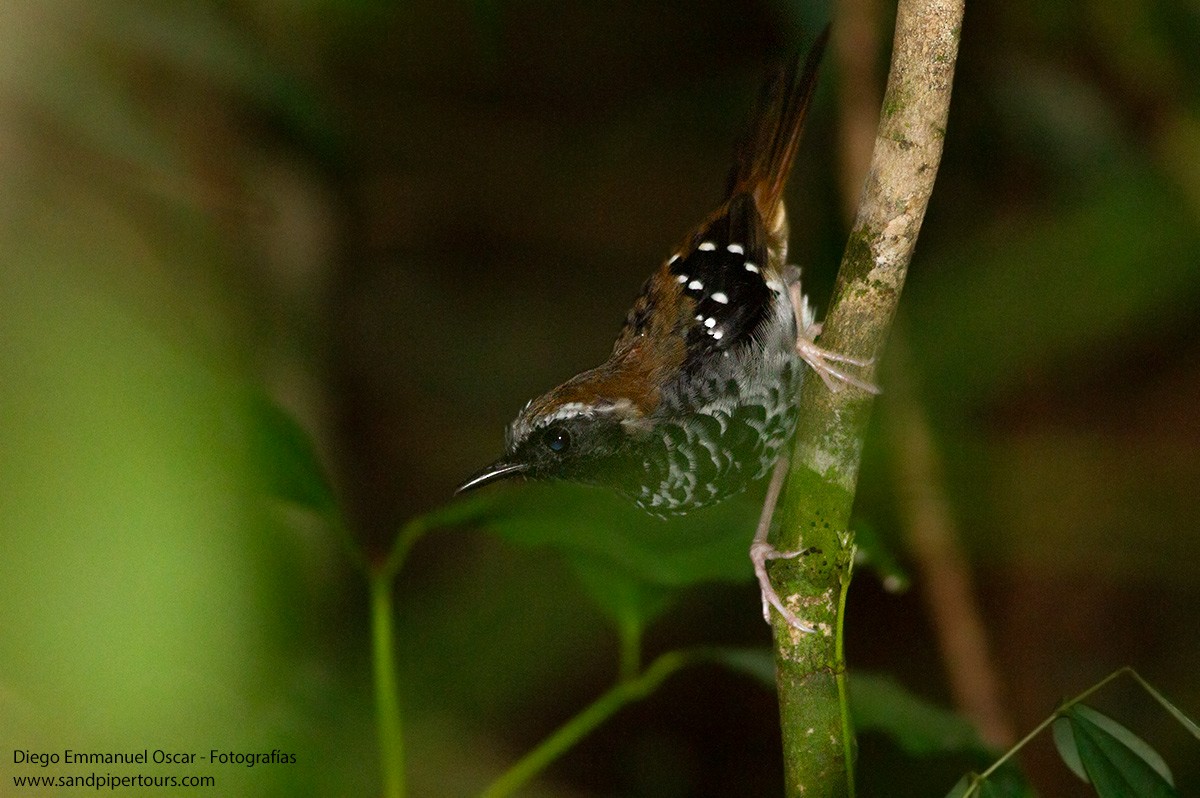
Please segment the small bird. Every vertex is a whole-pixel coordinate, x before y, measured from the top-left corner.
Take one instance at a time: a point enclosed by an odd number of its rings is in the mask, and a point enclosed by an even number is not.
[[[783,455],[797,423],[797,397],[808,363],[833,391],[843,382],[874,393],[878,389],[833,364],[870,365],[822,349],[812,341],[819,332],[811,307],[799,288],[799,270],[787,265],[788,223],[782,196],[798,147],[829,30],[825,28],[801,68],[798,52],[765,85],[756,117],[731,169],[725,201],[690,233],[647,280],[627,317],[608,360],[527,403],[508,429],[505,455],[461,484],[458,493],[506,478],[562,479],[608,486],[628,496],[645,511],[660,517],[681,514],[723,500],[765,476]],[[764,618],[774,605],[795,628],[813,631],[782,604],[766,576],[765,561],[800,554],[777,551],[765,541],[771,515],[766,511],[751,553],[763,593]]]

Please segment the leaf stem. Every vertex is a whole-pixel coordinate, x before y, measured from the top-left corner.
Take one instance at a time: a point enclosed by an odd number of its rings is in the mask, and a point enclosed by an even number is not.
[[[1131,666],[1126,666],[1111,673],[1103,679],[1074,697],[1064,702],[1048,717],[1013,746],[1002,756],[981,774],[969,774],[970,785],[966,792],[962,793],[962,798],[968,798],[979,793],[985,781],[999,768],[1029,742],[1075,705],[1080,703],[1122,675],[1127,675],[1134,680],[1187,729],[1200,739],[1200,726],[1186,716],[1143,678]]]
[[[852,573],[855,547],[851,544],[848,554],[848,560],[841,586],[835,628],[835,671],[842,726],[842,737],[848,798],[856,798],[855,764],[855,738],[849,703],[846,663],[844,651],[844,635],[846,602]]]
[[[388,798],[402,798],[405,794],[405,774],[404,749],[394,653],[392,582],[391,573],[384,567],[370,574],[373,657],[377,726],[383,782],[383,797]]]
[[[1081,693],[1060,705],[1056,711],[1046,718],[988,768],[979,775],[979,783],[985,780],[1029,742],[1053,723],[1064,711],[1087,698],[1126,672],[1131,672],[1131,668],[1125,667],[1110,674]],[[967,795],[973,794],[969,790]]]
[[[390,582],[399,571],[410,549],[429,529],[430,525],[424,516],[412,519],[403,526],[398,534],[386,559],[380,567],[378,576]]]
[[[359,547],[352,545],[354,563],[365,573],[369,584],[372,626],[373,672],[377,728],[384,798],[403,798],[406,792],[404,743],[395,656],[393,585],[396,576],[413,545],[430,530],[453,523],[478,511],[483,502],[477,499],[457,502],[440,512],[410,519],[399,531],[386,557],[372,563]],[[347,527],[341,526],[348,540],[352,540]]]
[[[686,665],[696,660],[699,656],[691,652],[676,651],[661,655],[639,675],[618,684],[599,697],[594,702],[568,721],[517,762],[488,787],[482,794],[482,798],[501,798],[512,794],[593,730],[627,704],[645,697],[658,688],[665,679]]]

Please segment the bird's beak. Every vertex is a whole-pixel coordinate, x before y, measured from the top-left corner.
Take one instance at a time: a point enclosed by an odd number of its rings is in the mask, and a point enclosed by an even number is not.
[[[455,491],[456,495],[472,490],[487,484],[509,478],[520,474],[526,471],[528,467],[525,463],[512,463],[500,460],[487,466],[476,473],[460,485]]]

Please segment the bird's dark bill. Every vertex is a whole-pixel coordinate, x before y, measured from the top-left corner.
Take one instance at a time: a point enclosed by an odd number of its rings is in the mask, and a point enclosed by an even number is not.
[[[527,465],[520,463],[509,463],[502,460],[487,466],[479,471],[464,482],[456,489],[455,493],[460,494],[494,482],[517,476],[527,470]]]

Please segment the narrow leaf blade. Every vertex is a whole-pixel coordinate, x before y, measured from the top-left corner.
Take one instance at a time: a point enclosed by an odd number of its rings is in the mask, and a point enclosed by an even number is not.
[[[850,707],[855,724],[860,731],[876,731],[887,735],[909,754],[924,755],[953,752],[987,753],[985,748],[973,727],[966,720],[911,693],[889,677],[876,674],[854,672],[849,681]]]
[[[246,441],[252,471],[262,482],[262,487],[267,494],[328,516],[335,515],[337,511],[337,501],[309,435],[295,419],[264,394],[252,390],[244,398],[249,427]]]
[[[1171,772],[1163,758],[1147,743],[1128,729],[1110,717],[1099,712],[1086,705],[1078,704],[1074,708],[1077,712],[1114,737],[1149,765],[1167,782],[1173,786],[1174,782]]]
[[[975,774],[965,774],[946,795],[945,798],[965,798],[974,792],[973,790]]]
[[[1053,722],[1052,731],[1053,740],[1061,759],[1073,773],[1085,783],[1091,783],[1089,779],[1080,756],[1073,732],[1070,719],[1060,716]]]
[[[766,648],[757,649],[717,648],[708,652],[709,658],[729,669],[753,678],[772,690],[776,689],[776,671],[773,651]]]
[[[1064,713],[1070,721],[1081,760],[1099,798],[1178,798],[1174,787],[1141,756],[1108,731],[1095,723],[1075,705]]]
[[[892,550],[872,525],[864,522],[853,523],[854,541],[857,547],[856,560],[861,559],[871,570],[875,571],[888,593],[904,593],[911,584],[911,579]]]

